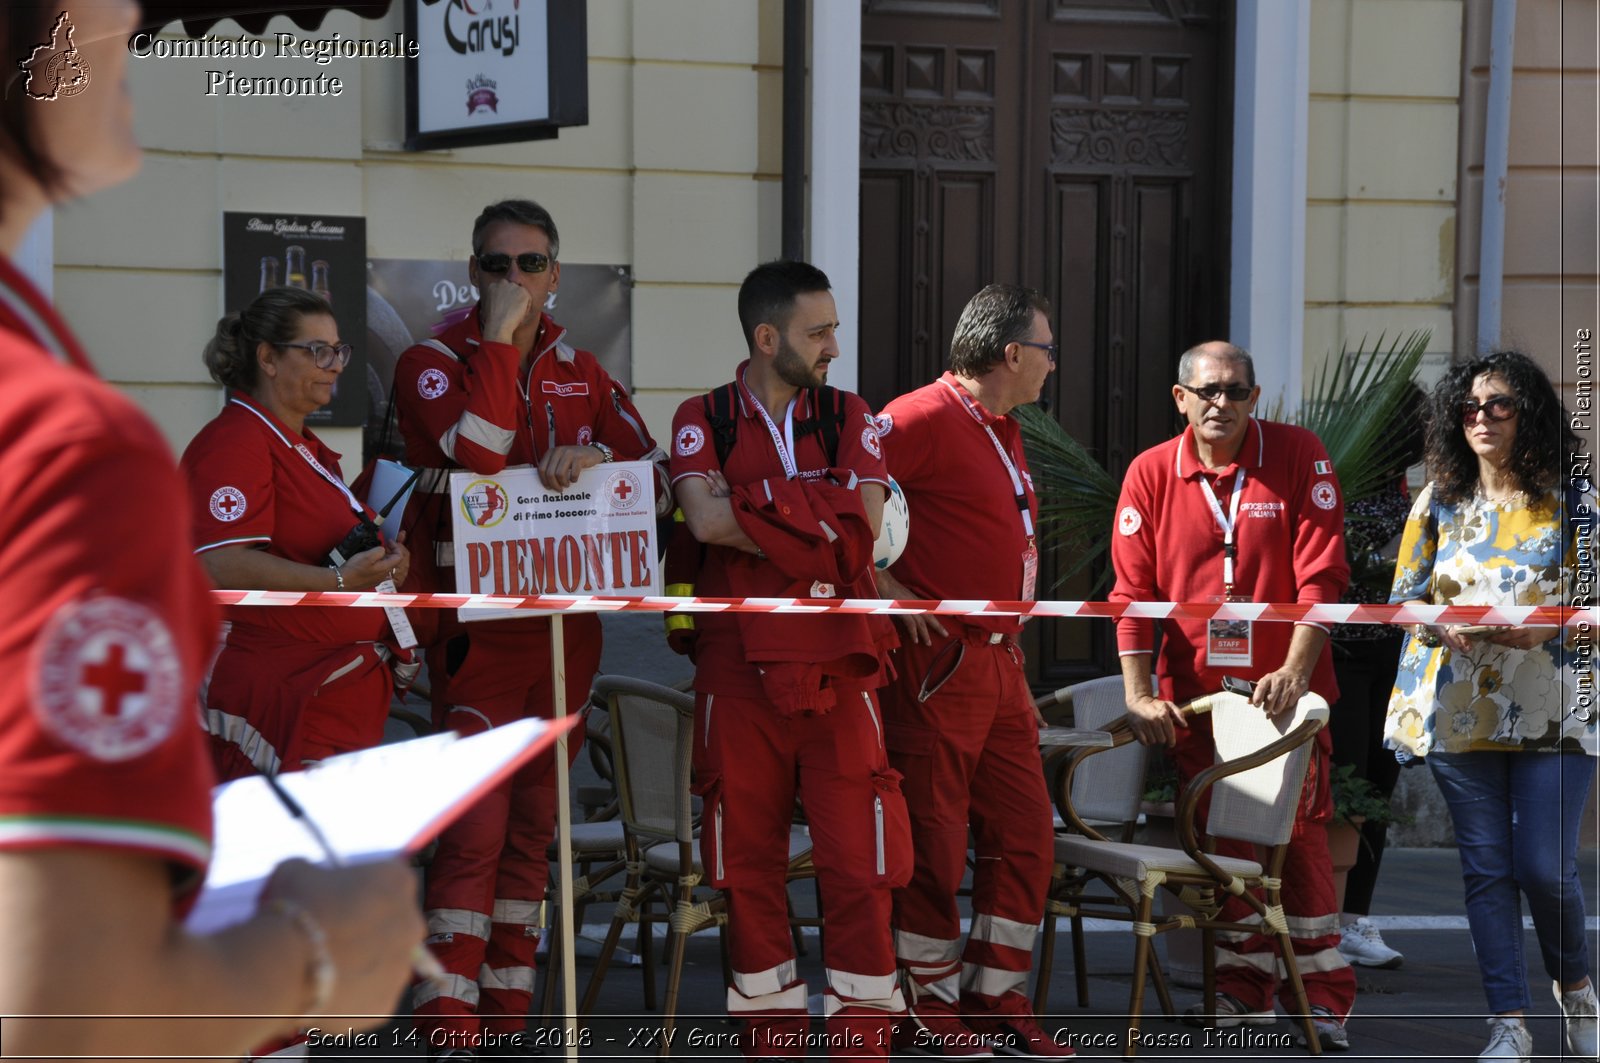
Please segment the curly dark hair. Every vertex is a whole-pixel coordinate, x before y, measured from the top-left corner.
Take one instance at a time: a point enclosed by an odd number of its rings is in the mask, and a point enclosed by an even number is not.
[[[1519,490],[1534,495],[1564,481],[1574,455],[1581,451],[1581,441],[1570,427],[1570,419],[1546,373],[1531,359],[1521,352],[1511,350],[1495,352],[1453,367],[1432,391],[1425,458],[1440,501],[1453,504],[1471,497],[1478,485],[1479,468],[1477,455],[1467,443],[1460,412],[1462,404],[1469,399],[1473,384],[1480,376],[1493,375],[1503,381],[1517,400],[1516,432],[1509,467]]]

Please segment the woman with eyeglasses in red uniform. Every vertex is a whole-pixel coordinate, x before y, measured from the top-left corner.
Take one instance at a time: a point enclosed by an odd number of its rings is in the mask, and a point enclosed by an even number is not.
[[[227,389],[224,409],[194,437],[180,462],[190,485],[190,514],[197,555],[218,588],[326,591],[392,590],[407,574],[410,558],[403,543],[386,539],[373,523],[374,516],[344,484],[337,455],[307,425],[307,418],[327,404],[351,353],[324,298],[312,292],[288,287],[268,289],[242,310],[222,317],[203,357],[211,376]],[[388,661],[396,654],[409,658],[413,638],[402,611],[332,607],[269,608],[232,606],[225,611],[222,644],[202,689],[202,707],[219,773],[225,779],[297,769],[312,761],[380,743],[392,689]]]

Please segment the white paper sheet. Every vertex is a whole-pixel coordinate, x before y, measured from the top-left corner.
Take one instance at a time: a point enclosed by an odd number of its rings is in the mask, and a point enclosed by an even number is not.
[[[278,781],[317,826],[342,864],[357,864],[404,855],[420,849],[473,802],[554,741],[563,728],[577,722],[573,716],[562,722],[530,718],[464,739],[451,732],[329,758],[308,770],[278,775]],[[305,824],[291,815],[263,777],[250,777],[219,786],[214,792],[214,855],[201,893],[186,923],[191,931],[204,934],[251,917],[267,879],[281,862],[297,858],[324,866],[330,859]]]

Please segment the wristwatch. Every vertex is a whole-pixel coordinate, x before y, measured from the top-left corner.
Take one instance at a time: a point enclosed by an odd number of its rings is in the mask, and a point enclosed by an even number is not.
[[[588,445],[598,450],[602,456],[602,463],[610,463],[615,460],[614,453],[610,447],[603,443],[598,441],[591,441]]]
[[[1423,646],[1431,648],[1437,647],[1442,644],[1442,640],[1428,625],[1418,624],[1414,630],[1415,637]]]

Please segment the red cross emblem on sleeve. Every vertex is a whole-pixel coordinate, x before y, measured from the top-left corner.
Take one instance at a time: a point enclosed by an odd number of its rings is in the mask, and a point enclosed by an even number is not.
[[[243,493],[234,486],[222,486],[212,493],[209,500],[209,509],[215,519],[226,522],[231,522],[244,515],[247,508],[247,501]]]
[[[101,761],[123,761],[148,752],[168,737],[182,716],[182,666],[172,634],[163,619],[145,604],[126,599],[104,596],[70,601],[60,607],[37,639],[29,673],[34,705],[42,727],[63,743]]]
[[[129,667],[127,660],[129,648],[119,641],[106,644],[106,659],[99,663],[86,665],[83,669],[84,688],[98,691],[101,696],[101,711],[105,716],[118,717],[122,715],[124,699],[143,692],[147,684],[147,672]]]

